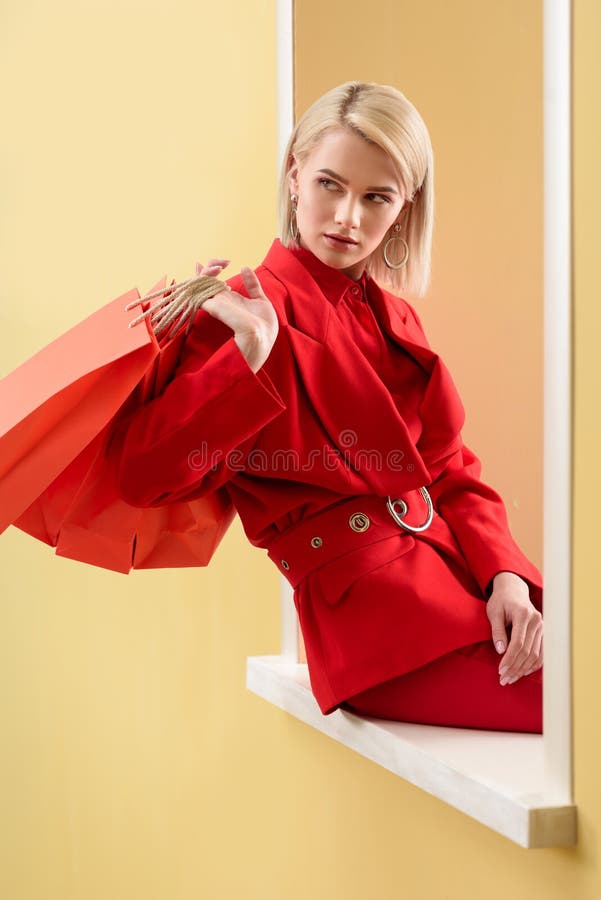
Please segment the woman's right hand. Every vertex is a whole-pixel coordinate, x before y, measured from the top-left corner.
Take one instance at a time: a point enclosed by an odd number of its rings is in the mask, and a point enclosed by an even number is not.
[[[248,267],[243,267],[240,273],[250,297],[246,297],[228,287],[203,302],[202,308],[234,330],[234,338],[240,350],[253,372],[257,371],[266,360],[277,337],[279,325],[274,306],[264,293],[256,273]],[[222,269],[230,262],[226,259],[211,259],[206,267],[196,262],[196,273],[217,277]]]

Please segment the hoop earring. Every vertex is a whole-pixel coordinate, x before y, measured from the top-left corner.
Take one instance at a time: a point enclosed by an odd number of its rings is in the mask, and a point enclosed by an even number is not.
[[[406,263],[409,256],[409,249],[406,242],[398,233],[401,227],[400,223],[397,222],[394,226],[395,235],[391,236],[384,245],[383,250],[383,256],[386,266],[391,269],[397,270],[403,267]],[[404,246],[404,255],[401,261],[395,264],[389,261],[387,253],[389,244],[395,241],[401,241]]]
[[[292,208],[290,218],[290,233],[292,238],[295,243],[297,243],[299,234],[298,225],[296,218],[297,204],[298,197],[294,194],[291,195]]]

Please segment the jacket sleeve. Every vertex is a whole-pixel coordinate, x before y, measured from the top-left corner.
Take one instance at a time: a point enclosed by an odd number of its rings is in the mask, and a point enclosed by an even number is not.
[[[492,581],[495,575],[502,571],[512,571],[528,583],[531,602],[541,613],[543,606],[543,586],[541,573],[525,555],[512,536],[504,503],[500,495],[491,487],[481,480],[481,463],[478,457],[463,441],[459,434],[459,444],[445,461],[444,466],[428,489],[437,511],[448,524],[457,540],[465,558],[484,595],[488,598],[492,591]],[[423,327],[415,310],[407,305],[425,340]]]
[[[125,417],[116,427],[107,451],[112,457],[116,473],[117,489],[123,499],[134,507],[152,507],[195,498],[215,490],[228,480],[244,460],[261,429],[285,409],[285,404],[263,367],[254,373],[239,348],[229,327],[200,308],[183,347],[178,365],[161,393]]]
[[[492,578],[501,571],[513,571],[528,583],[531,602],[542,613],[542,577],[540,572],[519,548],[511,533],[505,506],[499,494],[480,479],[481,463],[476,454],[463,443],[455,452],[435,481],[428,489],[438,512],[447,523],[457,540],[472,572],[485,596],[489,597],[492,590]]]

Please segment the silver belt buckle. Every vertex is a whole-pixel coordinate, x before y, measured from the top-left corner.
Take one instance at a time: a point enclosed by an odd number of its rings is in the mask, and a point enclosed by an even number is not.
[[[396,522],[404,529],[411,532],[423,532],[429,527],[432,521],[434,512],[432,500],[426,487],[420,487],[419,490],[428,508],[428,514],[426,520],[422,525],[416,526],[411,525],[405,522],[401,517],[406,515],[409,506],[400,497],[392,501],[390,496],[387,497],[387,506],[388,510]],[[397,504],[401,504],[401,509],[400,516],[395,508]]]

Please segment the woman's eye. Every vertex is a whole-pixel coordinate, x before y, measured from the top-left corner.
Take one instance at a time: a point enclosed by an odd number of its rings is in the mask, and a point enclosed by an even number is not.
[[[383,195],[375,194],[371,193],[373,194],[367,195],[369,196],[378,198],[386,203],[390,203],[391,202],[388,198]]]
[[[377,198],[377,202],[390,203],[390,199],[381,194],[371,193],[365,196],[374,198]],[[328,185],[333,185],[336,189],[336,183],[329,179],[325,178],[319,179],[319,184],[325,187]]]

